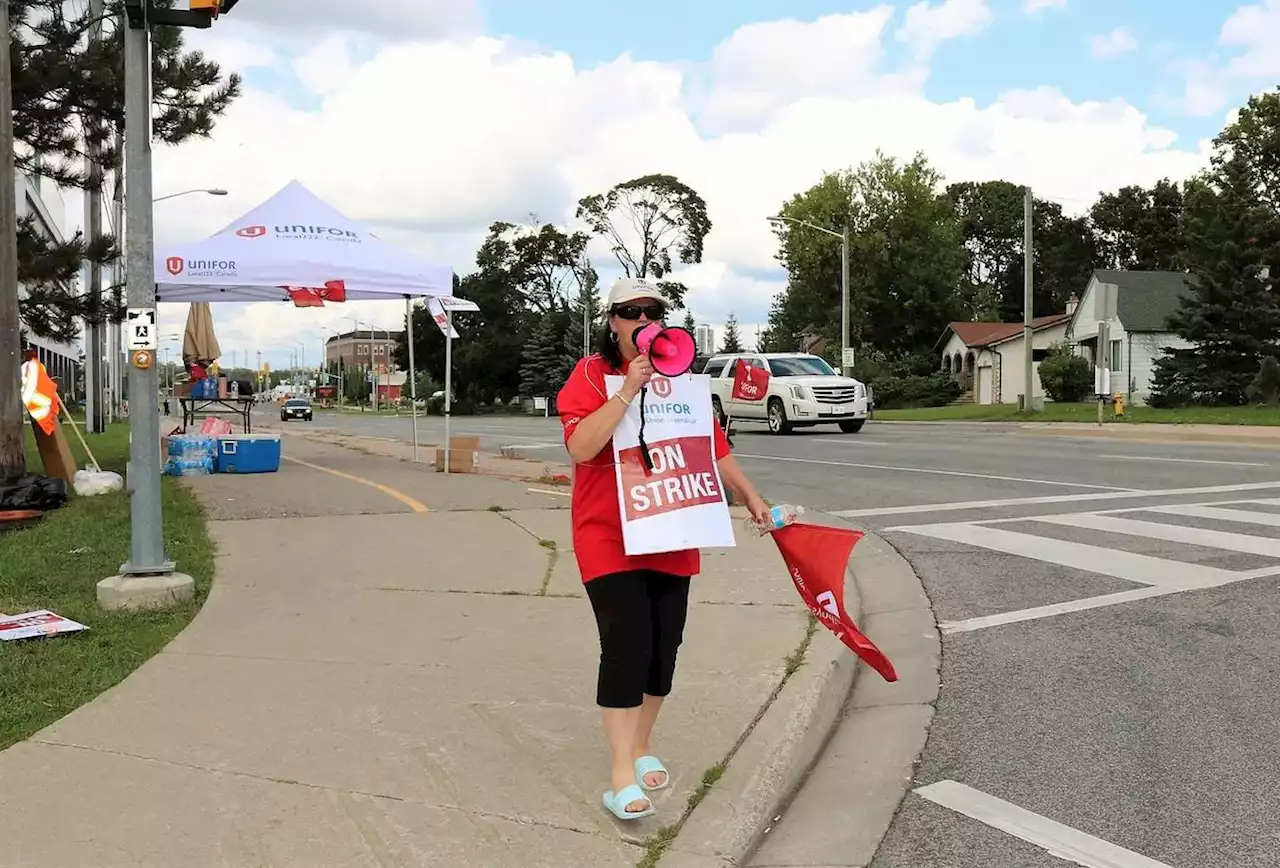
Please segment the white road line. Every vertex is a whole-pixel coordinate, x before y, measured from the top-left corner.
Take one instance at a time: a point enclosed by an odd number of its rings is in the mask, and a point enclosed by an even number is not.
[[[1038,847],[1053,856],[1089,868],[1173,868],[1168,865],[1072,828],[955,781],[945,780],[913,790],[916,794],[934,803],[999,830]]]
[[[891,528],[887,530],[903,532],[961,543],[1147,585],[1180,588],[1208,587],[1239,579],[1242,573],[1129,552],[967,523],[951,523]]]
[[[1074,514],[1036,517],[1029,520],[1041,523],[1147,538],[1275,558],[1280,558],[1280,539],[1126,518],[1113,515],[1082,514]]]
[[[1146,587],[1137,589],[1024,609],[953,621],[940,622],[938,628],[945,635],[972,632],[993,627],[1042,619],[1075,612],[1084,611],[1185,592],[1183,587]]]
[[[1113,492],[1135,492],[1135,489],[1070,482],[994,475],[990,474],[925,468],[882,465],[772,456],[735,453],[739,459],[800,463],[830,466],[961,477],[1079,488],[1102,489]],[[838,512],[834,515],[846,516],[850,513]]]
[[[1151,506],[1132,511],[1144,511],[1230,522],[1236,522],[1275,527],[1280,527],[1280,514],[1221,508],[1212,506],[1190,505],[1170,505],[1166,506]]]
[[[1247,467],[1269,467],[1271,464],[1198,459],[1193,459],[1169,457],[1118,455],[1103,454],[1096,456],[1097,458],[1130,461],[1143,461],[1166,462]]]
[[[847,446],[887,446],[892,444],[882,441],[866,440],[859,437],[847,437],[849,438],[815,440],[812,442],[822,445]]]
[[[893,515],[999,508],[1015,506],[1082,502],[1119,499],[1224,493],[1280,488],[1280,481],[1189,488],[1154,490],[1125,490],[1113,492],[1028,497],[974,501],[953,502],[835,511],[830,514],[847,518],[866,516]]]

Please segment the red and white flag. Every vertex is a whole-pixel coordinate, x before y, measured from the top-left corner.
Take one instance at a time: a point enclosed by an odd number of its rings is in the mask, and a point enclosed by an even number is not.
[[[345,284],[343,280],[332,280],[326,282],[323,287],[315,288],[288,286],[284,287],[289,297],[297,307],[323,307],[325,301],[336,302],[345,302],[347,298]]]
[[[815,617],[888,682],[895,682],[898,677],[893,664],[856,626],[845,610],[843,595],[847,563],[854,547],[864,534],[856,530],[796,523],[771,532],[798,592]]]
[[[765,369],[752,366],[744,360],[738,363],[735,372],[732,396],[734,400],[759,402],[764,400],[767,395],[770,373]]]

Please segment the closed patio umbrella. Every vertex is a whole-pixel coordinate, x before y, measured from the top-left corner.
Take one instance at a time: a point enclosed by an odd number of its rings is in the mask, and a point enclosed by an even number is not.
[[[194,364],[198,364],[206,368],[219,358],[221,353],[220,347],[214,331],[211,309],[209,302],[191,302],[184,333],[182,353],[184,364],[189,367]]]

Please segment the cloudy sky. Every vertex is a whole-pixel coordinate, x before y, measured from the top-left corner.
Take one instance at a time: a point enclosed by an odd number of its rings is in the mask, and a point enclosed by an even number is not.
[[[214,139],[156,151],[155,194],[205,186],[227,188],[227,197],[186,196],[157,205],[157,247],[199,239],[220,229],[295,178],[385,238],[466,274],[488,223],[536,214],[544,220],[571,223],[577,198],[650,171],[674,173],[706,197],[714,225],[702,264],[679,274],[691,289],[688,301],[699,321],[721,324],[732,311],[751,337],[784,282],[767,216],[826,171],[857,165],[879,148],[904,158],[921,149],[949,180],[1007,178],[1079,212],[1102,190],[1187,175],[1203,164],[1208,143],[1237,104],[1280,79],[1280,0],[997,0],[650,0],[636,5],[580,0],[245,0],[207,32],[189,31],[189,43],[246,76],[246,94],[219,123]],[[381,327],[399,327],[402,304],[371,303],[302,311],[275,305],[215,307],[224,351],[257,352],[279,367],[300,342],[314,365],[326,326],[349,329],[352,315]],[[594,257],[606,281],[618,274],[606,249]],[[176,333],[185,310],[165,308]]]

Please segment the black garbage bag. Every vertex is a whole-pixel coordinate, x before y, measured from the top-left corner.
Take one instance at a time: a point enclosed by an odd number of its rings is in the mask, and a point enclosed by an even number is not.
[[[0,477],[0,511],[16,510],[38,510],[43,512],[58,509],[67,503],[69,497],[67,484],[64,480],[30,473]]]

